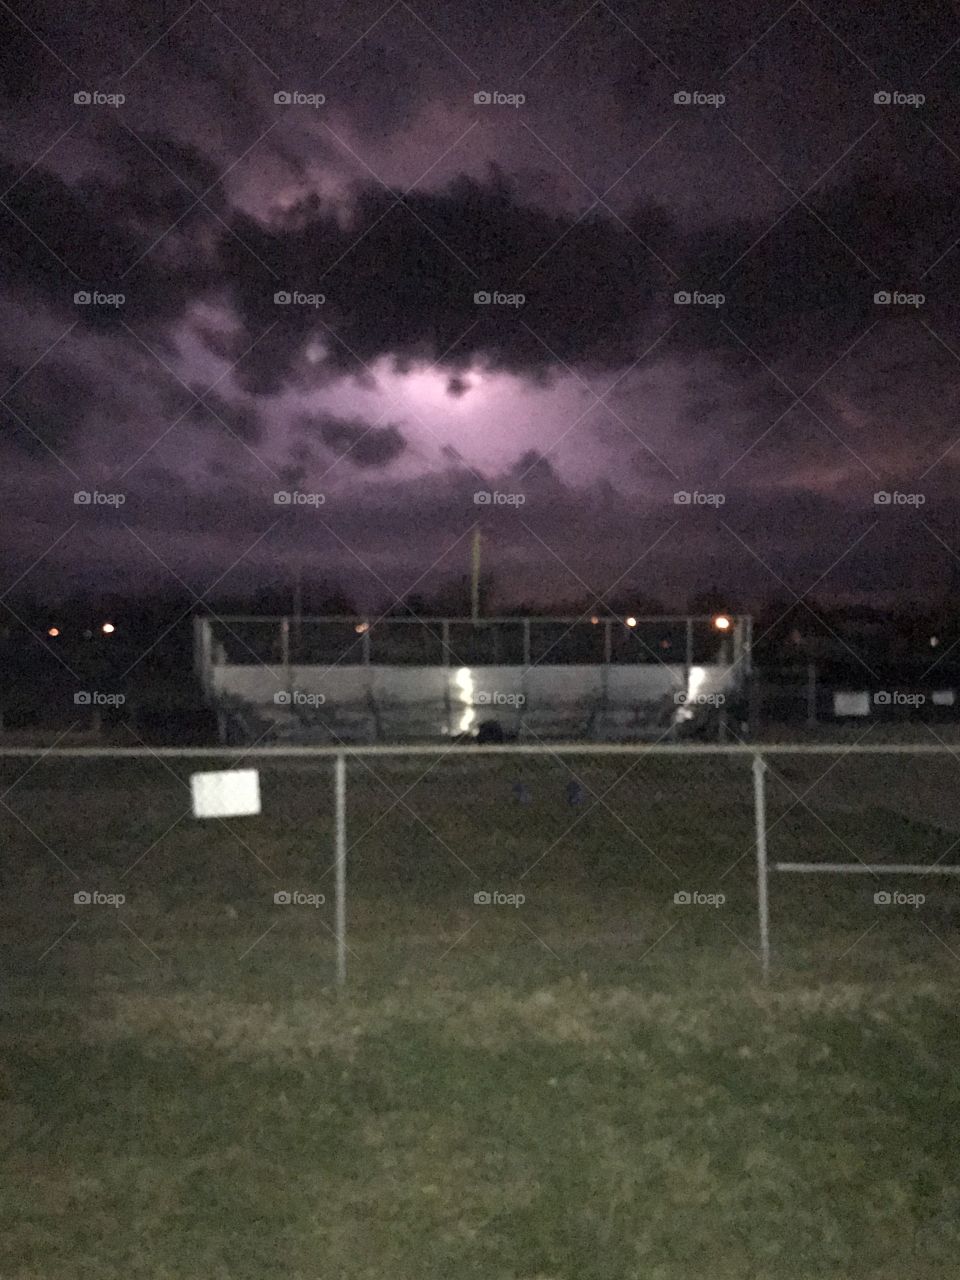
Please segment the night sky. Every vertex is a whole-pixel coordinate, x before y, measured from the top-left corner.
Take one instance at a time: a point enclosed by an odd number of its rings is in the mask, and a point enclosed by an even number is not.
[[[471,526],[480,519],[498,602],[583,600],[626,585],[680,608],[691,593],[719,586],[739,606],[796,594],[844,601],[945,600],[957,582],[960,442],[960,12],[954,4],[658,3],[346,3],[321,5],[42,3],[0,8],[3,77],[0,469],[5,590],[144,592],[185,584],[194,592],[250,591],[303,575],[342,583],[361,607],[432,588],[467,569]]]

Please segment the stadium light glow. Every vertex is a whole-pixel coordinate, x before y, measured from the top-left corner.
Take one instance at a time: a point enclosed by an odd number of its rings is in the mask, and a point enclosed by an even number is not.
[[[720,614],[713,618],[713,624],[714,628],[720,631],[727,631],[731,629],[732,625],[732,620],[728,615]]]
[[[115,629],[114,623],[107,622],[102,625],[101,629],[104,634],[110,634],[114,633]]]
[[[60,635],[60,630],[56,627],[50,627],[47,632],[48,636],[56,638]]]
[[[460,694],[463,707],[459,727],[459,733],[469,732],[472,728],[476,719],[474,705],[476,698],[476,693],[471,668],[462,666],[456,673],[455,682]]]
[[[636,617],[628,616],[625,621],[627,626],[631,628],[636,627],[637,623]]]

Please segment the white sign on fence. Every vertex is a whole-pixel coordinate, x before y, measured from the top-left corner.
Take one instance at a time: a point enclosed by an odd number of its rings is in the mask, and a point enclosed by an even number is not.
[[[259,779],[259,771],[255,769],[232,770],[198,773],[191,775],[191,787],[194,817],[233,817],[259,814],[261,810]]]

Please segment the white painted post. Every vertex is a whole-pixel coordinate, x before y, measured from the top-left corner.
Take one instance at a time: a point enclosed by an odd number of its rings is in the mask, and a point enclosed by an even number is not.
[[[346,756],[341,752],[335,757],[335,874],[336,910],[335,929],[337,956],[337,983],[341,986],[345,985],[347,972],[346,953],[346,863],[347,850],[346,841]]]
[[[766,765],[761,755],[755,754],[753,761],[753,770],[755,813],[755,829],[759,930],[762,968],[764,981],[769,977],[770,952],[769,933],[768,867],[767,858],[765,777]]]

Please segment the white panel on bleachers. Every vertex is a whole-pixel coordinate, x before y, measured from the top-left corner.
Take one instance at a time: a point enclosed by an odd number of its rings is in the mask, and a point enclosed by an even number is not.
[[[212,667],[213,686],[216,693],[229,693],[254,703],[272,702],[275,692],[287,689],[287,675],[283,666],[266,666],[258,665],[229,665]]]
[[[607,691],[608,699],[613,704],[658,700],[684,689],[684,670],[682,666],[653,663],[639,666],[612,664],[609,668]],[[691,684],[694,684],[694,673],[704,668],[691,668]]]

